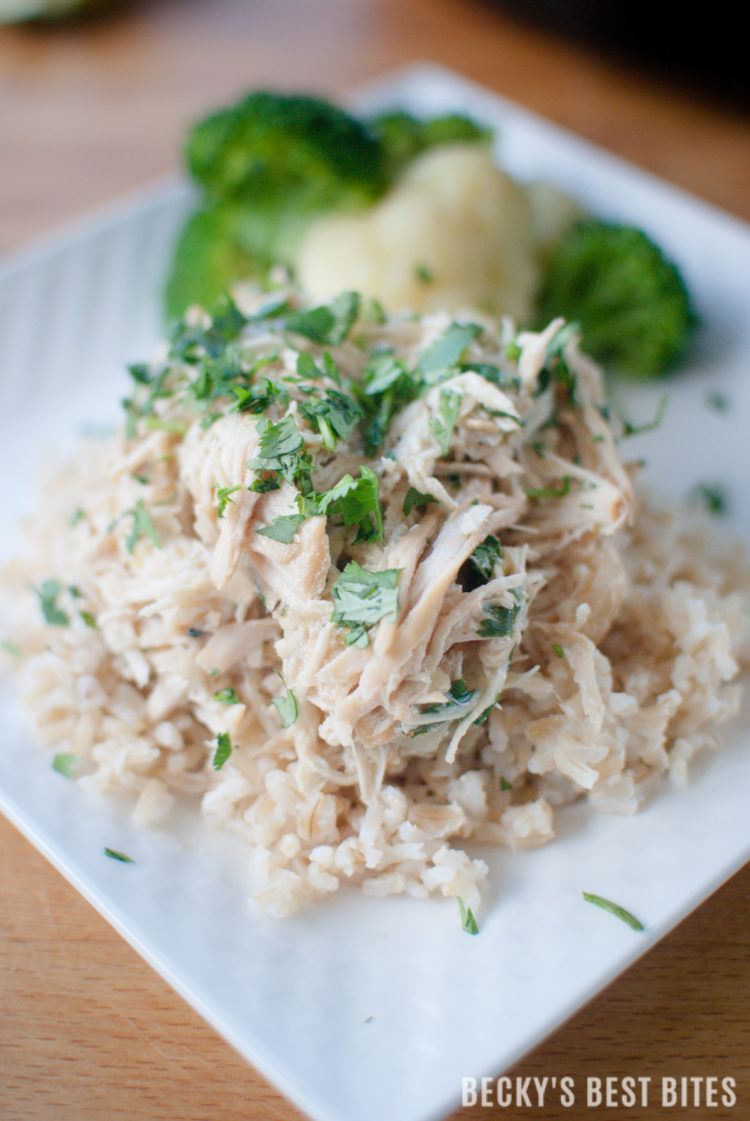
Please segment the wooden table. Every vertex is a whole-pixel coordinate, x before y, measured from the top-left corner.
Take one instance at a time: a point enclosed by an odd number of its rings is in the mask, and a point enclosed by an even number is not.
[[[188,121],[250,87],[304,88],[331,95],[400,64],[424,59],[443,63],[741,217],[750,220],[750,121],[747,111],[713,97],[524,25],[496,6],[450,0],[144,0],[120,5],[108,18],[68,27],[0,30],[0,250],[11,249],[88,209],[179,166],[179,139]],[[7,822],[0,820],[0,1119],[8,1121],[288,1121],[299,1115],[176,996]],[[734,1109],[672,1111],[686,1117],[750,1118],[750,1007],[748,898],[750,869],[743,870],[613,985],[516,1067],[515,1075],[733,1075],[741,1098]],[[476,1107],[459,1113],[466,1118],[511,1116],[507,1110]],[[522,1109],[522,1117],[571,1118],[571,1111]],[[626,1115],[648,1121],[665,1115],[656,1104]]]

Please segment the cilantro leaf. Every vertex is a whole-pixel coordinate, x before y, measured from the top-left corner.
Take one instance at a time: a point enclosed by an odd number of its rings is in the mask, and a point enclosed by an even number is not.
[[[566,475],[562,480],[560,487],[525,488],[525,494],[533,500],[561,498],[568,494],[570,490],[570,477]]]
[[[45,579],[36,590],[44,620],[47,624],[55,626],[66,626],[69,622],[69,618],[65,611],[58,606],[57,601],[62,589],[59,581],[52,579]]]
[[[273,704],[280,716],[283,728],[286,729],[294,724],[298,716],[298,705],[295,696],[284,682],[284,693],[280,696],[273,698]]]
[[[217,744],[212,761],[212,765],[215,770],[221,769],[229,759],[232,753],[233,747],[229,733],[225,732],[217,734]]]
[[[456,422],[462,401],[462,394],[452,390],[441,390],[439,398],[439,415],[429,419],[429,429],[438,441],[443,457],[448,455]]]
[[[496,566],[501,558],[501,548],[499,540],[494,535],[488,535],[474,550],[469,559],[478,577],[478,584],[484,584],[493,579]]]
[[[471,323],[461,324],[453,322],[446,331],[424,350],[419,355],[417,368],[427,381],[440,380],[435,376],[449,371],[458,364],[469,344],[481,334],[481,326]]]
[[[67,778],[72,777],[79,762],[80,758],[77,754],[65,752],[57,752],[53,758],[51,766],[58,773]]]
[[[384,618],[397,616],[399,606],[397,582],[401,569],[390,569],[374,572],[364,569],[355,561],[350,561],[332,587],[331,594],[335,604],[332,616],[334,621],[351,631],[346,644],[369,645],[367,630]]]
[[[135,863],[134,859],[125,853],[105,846],[104,849],[104,854],[110,858],[123,863]]]
[[[633,929],[637,931],[644,931],[644,925],[633,914],[617,904],[601,896],[592,893],[582,892],[583,899],[595,905],[619,918]]]
[[[132,554],[138,541],[141,536],[147,536],[157,549],[161,547],[160,539],[156,531],[151,516],[140,498],[132,509],[127,510],[123,516],[132,516],[133,521],[131,530],[126,539],[126,547],[128,552]]]
[[[333,450],[339,441],[346,439],[363,417],[363,410],[354,398],[337,389],[329,388],[320,398],[302,402],[298,406],[299,413],[306,418],[322,437],[326,450]]]
[[[233,502],[231,495],[242,488],[240,484],[229,487],[216,487],[218,505],[217,514],[218,518],[223,518],[228,504]]]
[[[461,713],[472,702],[477,690],[467,688],[464,678],[454,680],[451,684],[446,701],[426,706],[423,710],[423,714],[444,714],[444,720],[425,723],[414,728],[411,734],[417,736],[431,731],[446,721],[457,718]]]
[[[261,434],[259,445],[259,455],[250,461],[248,466],[256,470],[280,474],[288,483],[293,483],[299,479],[303,482],[303,489],[306,489],[310,468],[310,458],[304,450],[304,440],[297,426],[293,415],[289,414],[276,424],[263,418],[258,424],[258,430]]]
[[[227,688],[217,691],[213,695],[213,700],[227,705],[233,705],[241,703],[236,694],[234,687],[227,687]]]
[[[475,935],[479,933],[479,929],[471,909],[466,907],[461,897],[457,897],[457,901],[461,920],[461,926],[463,931],[470,934]]]
[[[311,309],[292,312],[286,316],[285,325],[288,331],[305,336],[315,342],[339,345],[346,339],[359,314],[360,298],[357,292],[348,291],[342,293],[333,300],[330,305],[316,307]]]
[[[284,544],[290,544],[300,526],[305,520],[304,514],[279,515],[267,526],[257,529],[257,533]]]
[[[484,607],[485,617],[480,624],[478,631],[479,636],[483,638],[508,637],[512,636],[515,621],[521,609],[522,601],[518,592],[515,588],[513,594],[516,601],[511,607],[495,604],[489,604]]]
[[[415,506],[423,506],[429,503],[433,503],[438,500],[430,494],[421,492],[412,486],[410,486],[405,496],[402,508],[403,513],[406,517]]]
[[[366,466],[361,466],[359,478],[355,479],[349,474],[344,475],[331,489],[317,498],[314,504],[315,513],[329,515],[335,512],[340,518],[345,526],[358,525],[363,539],[385,541],[382,509],[379,496],[379,480],[374,471]]]

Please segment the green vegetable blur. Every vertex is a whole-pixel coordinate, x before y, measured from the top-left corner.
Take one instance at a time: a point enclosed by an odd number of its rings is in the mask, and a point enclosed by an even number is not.
[[[165,312],[170,319],[179,318],[192,303],[209,309],[236,282],[248,279],[262,281],[275,263],[293,271],[295,252],[310,223],[324,214],[360,212],[383,195],[406,163],[428,147],[459,140],[487,141],[492,132],[455,113],[423,122],[406,113],[383,114],[369,121],[357,119],[320,97],[257,90],[197,122],[188,132],[184,152],[185,167],[200,191],[200,202],[179,233],[164,294]]]
[[[588,219],[574,223],[559,242],[550,259],[538,299],[537,324],[540,328],[558,315],[580,326],[582,348],[607,368],[636,379],[653,379],[672,373],[686,357],[699,322],[681,272],[643,231],[629,226]]]

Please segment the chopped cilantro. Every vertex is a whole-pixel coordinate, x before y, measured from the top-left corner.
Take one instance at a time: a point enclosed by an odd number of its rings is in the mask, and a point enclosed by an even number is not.
[[[418,369],[427,381],[440,380],[435,376],[449,371],[459,363],[468,345],[481,334],[481,326],[471,323],[462,324],[454,323],[431,344],[420,353],[418,360]]]
[[[466,907],[460,895],[457,900],[460,915],[462,931],[474,935],[479,934],[479,929],[471,909]]]
[[[95,617],[90,611],[82,610],[79,614],[86,626],[92,629],[98,629],[98,625]]]
[[[555,656],[559,659],[563,659],[565,656],[565,650],[561,645],[557,643],[553,643],[551,648]]]
[[[288,313],[285,320],[285,326],[288,331],[302,335],[316,342],[338,345],[345,340],[359,315],[360,299],[358,293],[349,291],[341,293],[330,305]]]
[[[66,752],[57,752],[54,757],[51,765],[53,770],[67,778],[72,777],[81,758],[77,754]]]
[[[257,529],[257,533],[284,544],[290,544],[298,529],[305,519],[304,514],[297,514],[279,515],[267,526]]]
[[[283,728],[286,729],[294,724],[298,716],[298,706],[296,698],[284,682],[284,693],[277,697],[273,698],[273,704],[280,716]]]
[[[279,384],[266,377],[258,378],[252,385],[233,384],[230,388],[236,399],[232,411],[239,412],[248,412],[256,415],[264,412],[272,403],[277,402],[284,405],[288,404],[289,396],[285,389]]]
[[[372,469],[362,465],[358,479],[354,479],[350,474],[344,475],[331,489],[315,499],[313,503],[313,513],[328,515],[337,514],[345,526],[357,524],[360,528],[359,539],[384,541],[384,531],[382,510],[379,495],[379,484],[378,477]]]
[[[715,482],[711,483],[703,482],[695,485],[690,492],[690,498],[694,501],[702,503],[709,513],[718,516],[725,514],[728,506],[728,497],[726,489],[721,483]]]
[[[69,622],[69,618],[65,611],[58,606],[57,601],[62,589],[59,581],[52,579],[45,579],[36,591],[38,596],[42,614],[46,623],[55,626],[66,626]]]
[[[233,748],[230,736],[228,732],[222,732],[217,735],[217,744],[212,761],[212,765],[215,770],[221,769],[230,758]]]
[[[325,449],[332,451],[340,441],[346,439],[363,417],[363,410],[354,398],[337,389],[329,388],[321,397],[300,403],[298,407],[299,411],[321,435]]]
[[[439,415],[430,418],[429,423],[430,430],[437,440],[444,457],[448,455],[456,422],[462,401],[462,395],[452,390],[441,390],[439,397]]]
[[[446,721],[457,718],[461,713],[472,701],[477,691],[468,688],[464,679],[455,679],[451,684],[446,701],[426,706],[423,710],[423,715],[442,714]],[[435,721],[420,725],[413,729],[411,734],[415,736],[430,732],[445,721]]]
[[[630,912],[619,905],[607,899],[595,894],[583,892],[583,899],[597,906],[619,918],[633,929],[637,931],[643,931],[645,926]]]
[[[228,504],[233,502],[231,495],[241,489],[241,485],[239,484],[229,487],[222,487],[216,486],[218,505],[217,514],[218,518],[223,518]]]
[[[653,420],[636,426],[627,420],[623,420],[623,436],[627,437],[642,434],[653,430],[657,428],[661,425],[666,409],[668,402],[668,398],[663,395]]]
[[[335,604],[332,617],[338,624],[349,629],[350,633],[346,640],[347,644],[369,645],[368,629],[387,616],[396,617],[399,607],[397,582],[401,569],[390,569],[372,572],[363,568],[355,561],[350,561],[331,588],[331,594]]]
[[[413,508],[423,506],[429,503],[433,503],[437,501],[431,494],[423,493],[412,486],[410,486],[405,497],[402,509],[405,516],[408,516]]]
[[[77,525],[85,518],[85,514],[82,508],[78,507],[73,513],[70,518],[68,523],[71,527],[75,527]]]
[[[488,535],[483,541],[478,544],[470,556],[469,560],[479,579],[479,583],[484,584],[493,579],[496,567],[501,558],[501,548],[499,540],[494,535]]]
[[[560,487],[525,488],[526,496],[534,500],[561,498],[568,494],[570,490],[570,476],[564,476]]]
[[[381,350],[373,353],[363,375],[362,382],[365,394],[369,396],[376,396],[393,387],[399,380],[408,376],[404,362],[396,358],[391,350]]]
[[[501,792],[506,792],[511,790],[512,786],[505,778],[501,776],[499,786]]]
[[[522,602],[518,593],[514,588],[513,594],[516,600],[513,606],[509,607],[496,604],[484,605],[485,617],[480,624],[478,631],[479,637],[510,637],[513,632],[515,621],[521,609]]]
[[[299,480],[304,490],[309,488],[310,458],[304,450],[304,440],[297,426],[293,415],[289,414],[276,424],[265,419],[257,423],[260,434],[259,455],[249,462],[248,466],[253,469],[274,474],[279,473],[289,484]]]
[[[192,325],[184,321],[177,322],[170,341],[170,357],[189,363],[195,363],[206,357],[217,358],[225,351],[227,344],[237,339],[248,322],[247,318],[229,296],[224,296],[213,309],[209,326]]]
[[[420,283],[428,285],[434,282],[434,275],[429,267],[424,264],[417,264],[415,268],[415,279]]]
[[[160,539],[156,531],[150,514],[140,498],[132,509],[127,510],[123,516],[132,516],[133,520],[131,530],[126,539],[126,548],[129,553],[133,553],[136,545],[141,536],[147,536],[157,548],[161,547]]]
[[[217,691],[213,695],[213,700],[226,705],[233,705],[241,703],[236,694],[234,687],[227,687],[227,688]]]
[[[135,863],[134,859],[125,853],[105,846],[103,852],[110,858],[123,863]]]

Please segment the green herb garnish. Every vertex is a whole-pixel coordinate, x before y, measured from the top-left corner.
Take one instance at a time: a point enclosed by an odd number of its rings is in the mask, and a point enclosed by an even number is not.
[[[459,363],[468,345],[481,334],[481,326],[472,323],[462,324],[454,323],[418,356],[418,369],[428,382],[439,380],[436,375],[448,373]]]
[[[479,929],[471,909],[466,907],[460,895],[457,900],[460,916],[462,930],[470,934],[475,935],[479,933]]]
[[[310,512],[327,516],[338,515],[345,526],[356,525],[360,527],[359,540],[385,542],[382,508],[379,496],[379,484],[378,477],[372,469],[366,466],[361,466],[358,479],[354,479],[350,474],[345,475],[328,491],[310,500]]]
[[[355,561],[350,561],[331,588],[331,594],[335,604],[332,616],[333,620],[350,631],[345,643],[366,646],[370,643],[367,630],[384,618],[397,616],[399,607],[397,582],[401,569],[390,569],[372,572],[363,568]]]
[[[484,584],[493,579],[496,567],[501,560],[501,548],[499,540],[494,535],[488,535],[474,550],[469,559],[473,568],[479,579],[479,583]]]
[[[525,488],[525,493],[531,500],[550,499],[561,498],[568,494],[570,490],[570,476],[564,476],[560,487]]]
[[[66,626],[69,622],[69,618],[65,611],[58,606],[57,602],[62,590],[59,580],[53,579],[45,579],[36,590],[44,619],[47,624],[55,626]]]
[[[725,487],[719,483],[697,483],[690,492],[690,498],[703,504],[709,513],[718,516],[725,514],[728,506],[728,495]]]
[[[300,526],[305,520],[305,515],[301,514],[278,515],[270,525],[255,530],[258,534],[285,544],[290,544]]]
[[[405,497],[402,509],[404,515],[407,517],[413,508],[423,506],[429,503],[433,503],[438,500],[430,494],[420,492],[412,486],[410,486]]]
[[[552,651],[558,659],[563,659],[565,656],[565,650],[561,645],[557,643],[553,643],[551,646]]]
[[[644,931],[644,926],[633,914],[617,904],[607,899],[595,894],[583,892],[583,899],[595,905],[619,918],[633,929],[637,931]]]
[[[121,851],[113,849],[105,846],[103,852],[110,858],[123,863],[135,863],[133,858]]]
[[[125,512],[124,516],[132,516],[133,521],[131,530],[126,539],[126,550],[132,554],[139,539],[143,536],[148,537],[157,549],[161,547],[160,539],[156,531],[151,517],[142,500],[138,499],[134,507]]]
[[[273,698],[273,704],[280,716],[283,728],[286,729],[294,724],[298,716],[298,706],[297,701],[293,693],[284,682],[284,693],[280,696]]]
[[[343,292],[330,305],[292,312],[286,316],[285,326],[288,331],[305,336],[315,342],[336,345],[341,344],[347,337],[359,314],[360,298],[357,292]]]
[[[248,466],[253,469],[274,474],[278,473],[288,482],[292,484],[299,480],[303,490],[309,490],[310,458],[304,449],[304,441],[293,416],[289,414],[276,424],[263,419],[257,424],[260,434],[259,455],[249,462]]]
[[[443,456],[447,456],[449,451],[455,426],[462,400],[462,395],[452,390],[441,390],[439,398],[439,415],[430,418],[429,423],[430,430],[437,440]]]
[[[217,514],[218,518],[223,518],[228,504],[234,501],[230,496],[242,488],[240,484],[229,487],[216,487],[218,503]]]
[[[213,700],[228,705],[233,705],[241,703],[236,694],[234,687],[228,687],[218,691],[213,694]]]
[[[67,778],[71,778],[73,775],[77,766],[80,761],[80,757],[76,753],[57,752],[53,758],[51,765],[53,770]]]
[[[233,748],[230,736],[228,732],[222,732],[217,735],[217,744],[212,761],[212,765],[215,770],[221,769],[230,758]]]
[[[484,610],[485,617],[480,624],[478,631],[479,636],[484,638],[507,637],[512,636],[515,621],[522,607],[522,601],[518,592],[515,588],[512,593],[516,601],[511,607],[495,604],[485,605]]]

